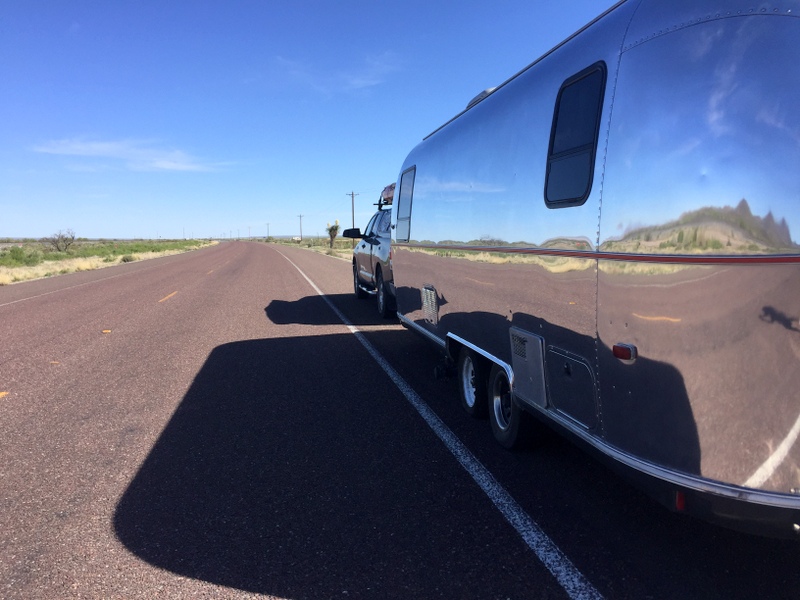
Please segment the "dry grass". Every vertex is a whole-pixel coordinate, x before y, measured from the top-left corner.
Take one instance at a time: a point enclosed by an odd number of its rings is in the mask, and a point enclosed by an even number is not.
[[[97,257],[64,259],[59,261],[47,261],[35,266],[26,266],[10,268],[0,266],[0,286],[20,282],[44,278],[64,274],[98,269],[118,265],[123,262],[122,257],[118,256],[110,260]],[[130,255],[135,261],[144,260],[177,254],[184,252],[180,250],[168,250],[161,252],[151,252],[135,253]]]
[[[594,267],[594,259],[587,259],[571,257],[541,256],[531,254],[477,251],[471,251],[467,249],[452,250],[443,250],[423,248],[412,248],[411,251],[426,253],[440,257],[461,259],[476,262],[495,264],[530,265],[537,265],[552,273],[562,273],[585,270]]]
[[[600,262],[599,268],[601,272],[611,275],[667,275],[688,269],[697,268],[697,265],[686,265],[667,263],[631,262],[606,260]]]

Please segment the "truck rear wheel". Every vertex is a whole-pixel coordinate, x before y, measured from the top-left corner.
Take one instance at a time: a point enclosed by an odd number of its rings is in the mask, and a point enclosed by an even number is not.
[[[465,411],[471,416],[477,418],[485,418],[488,412],[486,366],[485,361],[477,356],[475,352],[466,347],[462,347],[458,359],[458,381],[461,404]]]
[[[508,377],[504,369],[495,364],[491,370],[488,382],[488,395],[489,417],[494,437],[500,445],[508,449],[516,449],[522,447],[530,435],[531,423],[531,416],[517,406],[514,401]]]
[[[390,318],[393,314],[391,298],[386,289],[386,285],[383,279],[382,272],[379,268],[376,277],[376,296],[378,311],[380,316],[385,319]]]

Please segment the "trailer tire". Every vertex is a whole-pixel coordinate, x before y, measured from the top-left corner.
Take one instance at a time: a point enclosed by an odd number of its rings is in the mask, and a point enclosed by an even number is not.
[[[487,386],[488,396],[489,419],[494,437],[499,444],[508,449],[518,449],[524,446],[529,439],[531,427],[531,417],[514,402],[508,377],[504,369],[494,363],[491,370]]]
[[[367,294],[360,286],[360,281],[358,275],[358,268],[354,261],[353,266],[353,279],[354,291],[356,298],[361,299],[366,298]]]
[[[469,415],[475,418],[484,418],[488,415],[487,380],[487,362],[467,347],[462,347],[459,354],[457,371],[459,392],[462,407]]]

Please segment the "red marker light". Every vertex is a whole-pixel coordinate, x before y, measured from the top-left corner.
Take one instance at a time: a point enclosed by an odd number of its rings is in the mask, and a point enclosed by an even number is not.
[[[686,501],[684,492],[678,490],[675,495],[675,507],[676,511],[681,512],[685,511],[686,505]]]
[[[612,349],[613,355],[616,358],[625,361],[632,361],[636,360],[638,354],[635,346],[628,344],[619,343],[614,345]]]

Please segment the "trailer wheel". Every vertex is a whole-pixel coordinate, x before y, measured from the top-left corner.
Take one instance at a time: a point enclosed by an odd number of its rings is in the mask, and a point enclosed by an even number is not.
[[[390,297],[386,290],[385,283],[383,279],[382,272],[379,268],[376,277],[376,287],[377,305],[379,314],[382,318],[387,319],[391,317],[393,312],[390,301]]]
[[[489,416],[493,434],[498,443],[508,449],[516,449],[521,447],[525,442],[530,432],[530,416],[517,406],[512,397],[511,387],[505,370],[496,364],[491,369],[488,384],[488,396]]]
[[[470,416],[477,418],[485,418],[488,411],[486,366],[485,361],[480,359],[473,351],[466,347],[462,347],[458,359],[458,382],[461,405]]]
[[[358,269],[357,265],[353,262],[353,280],[355,296],[360,299],[366,298],[367,294],[360,286],[360,281],[358,275]]]

